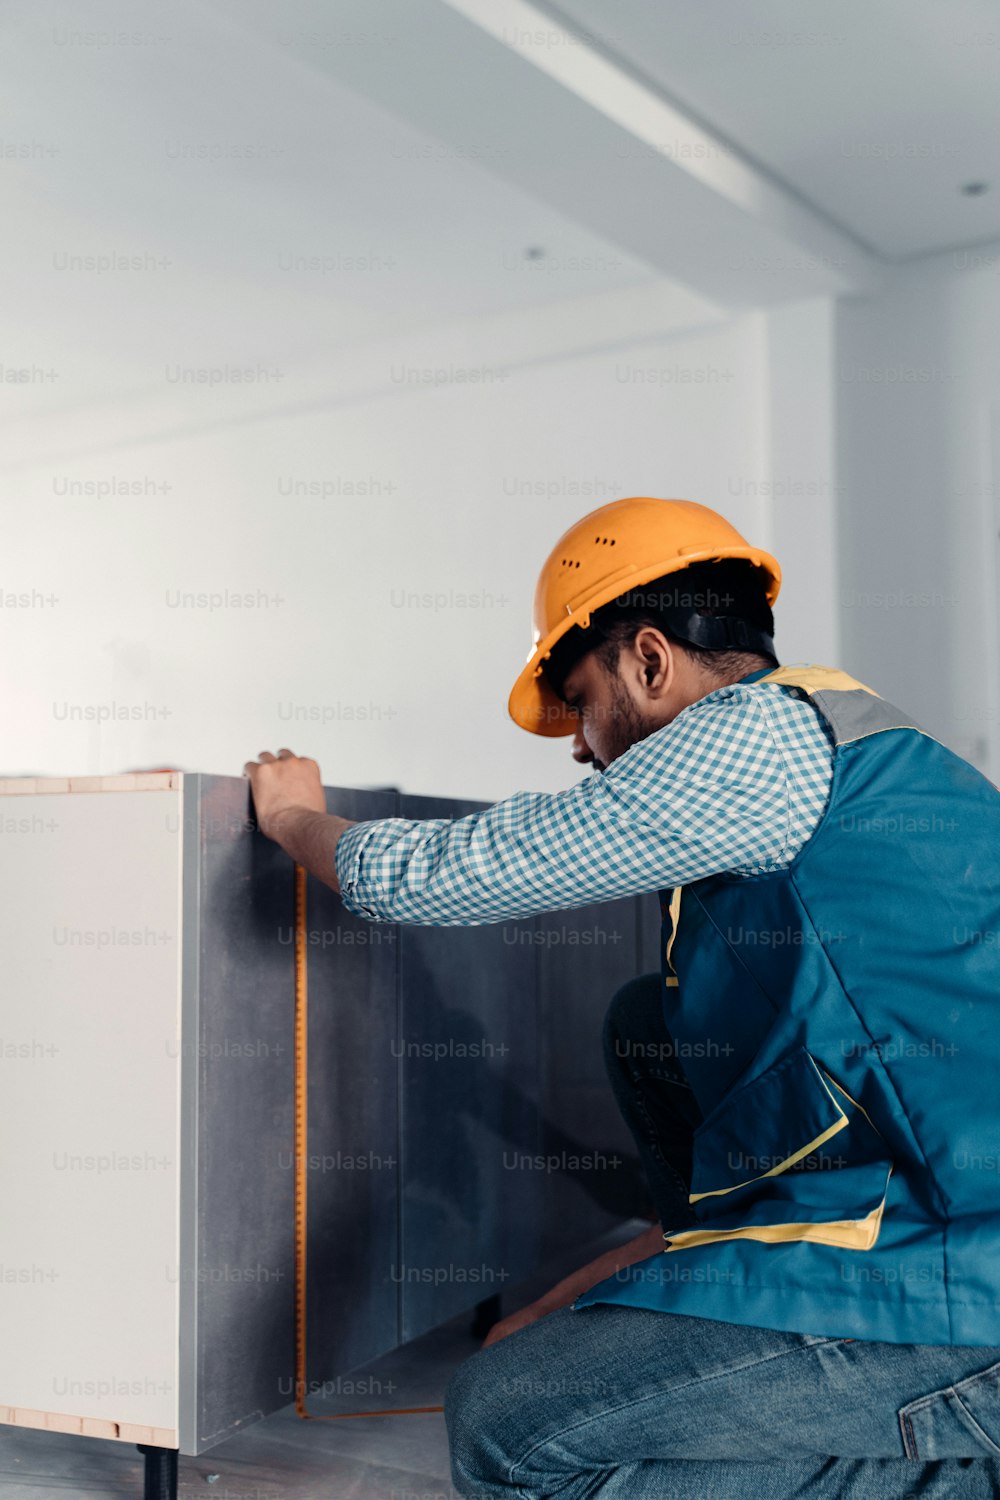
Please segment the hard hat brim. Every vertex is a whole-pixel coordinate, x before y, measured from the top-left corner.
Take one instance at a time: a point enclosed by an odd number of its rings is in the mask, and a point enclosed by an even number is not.
[[[682,570],[696,563],[743,558],[763,569],[768,574],[767,601],[773,606],[780,588],[781,571],[776,559],[761,549],[748,546],[687,552],[682,559],[675,556],[666,561],[637,568],[598,591],[537,643],[528,661],[516,679],[508,700],[508,712],[514,722],[530,732],[546,737],[563,737],[574,734],[580,723],[579,717],[559,698],[544,677],[544,664],[556,644],[575,626],[586,628],[594,611],[640,585]]]

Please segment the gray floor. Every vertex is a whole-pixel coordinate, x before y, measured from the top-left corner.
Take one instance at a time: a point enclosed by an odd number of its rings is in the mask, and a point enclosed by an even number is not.
[[[300,1421],[290,1405],[199,1458],[181,1458],[179,1495],[207,1500],[428,1500],[453,1500],[444,1419],[438,1414],[358,1419],[331,1423]],[[61,1500],[73,1494],[92,1500],[135,1500],[143,1494],[142,1456],[129,1444],[0,1426],[0,1496],[5,1500]],[[310,1410],[321,1412],[363,1408],[440,1404],[450,1374],[481,1342],[471,1334],[469,1316],[462,1316],[351,1374],[352,1382],[365,1381],[367,1393],[310,1400]],[[531,1300],[574,1266],[647,1227],[636,1221],[622,1227],[622,1231],[548,1268],[545,1275],[505,1296],[505,1313]]]

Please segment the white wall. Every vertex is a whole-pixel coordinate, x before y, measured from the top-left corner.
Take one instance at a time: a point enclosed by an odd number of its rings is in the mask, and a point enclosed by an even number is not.
[[[836,361],[838,473],[842,488],[840,535],[844,667],[914,714],[928,730],[1000,780],[996,597],[997,475],[991,443],[1000,392],[1000,243],[969,251],[950,252],[902,266],[879,296],[843,302],[838,308]]]
[[[3,772],[84,773],[158,764],[237,774],[248,755],[286,743],[319,759],[327,780],[494,799],[522,787],[557,788],[577,776],[565,744],[527,737],[506,718],[506,693],[530,646],[530,601],[538,566],[561,531],[589,508],[628,493],[676,494],[714,505],[781,560],[786,575],[776,615],[781,659],[837,662],[902,706],[958,752],[1000,776],[1000,714],[995,589],[1000,392],[1000,246],[902,265],[879,296],[835,303],[823,297],[725,321],[694,308],[695,328],[646,342],[637,332],[656,294],[638,287],[627,320],[616,302],[599,323],[566,354],[546,332],[502,346],[472,323],[425,342],[357,352],[351,367],[313,375],[308,401],[258,392],[246,412],[210,393],[201,411],[179,404],[137,419],[91,420],[97,448],[86,458],[80,420],[4,488],[10,514],[2,588],[7,719]],[[177,594],[231,590],[272,601],[253,609],[175,607]],[[411,374],[460,350],[462,368],[482,370],[480,384],[440,384]],[[115,497],[59,491],[126,481],[149,492]],[[326,496],[280,493],[301,481],[327,485]]]
[[[835,303],[824,296],[769,309],[765,317],[767,381],[766,438],[770,487],[772,546],[782,568],[782,586],[776,610],[776,645],[781,661],[808,660],[819,664],[838,665],[841,657],[839,596],[840,586],[836,538],[843,490],[837,474],[834,367]]]
[[[3,769],[9,773],[89,773],[163,764],[234,775],[263,748],[285,745],[318,758],[327,782],[395,785],[414,791],[496,798],[522,787],[557,788],[577,777],[565,742],[539,740],[517,729],[506,716],[506,694],[529,649],[531,600],[538,567],[561,531],[592,507],[631,492],[687,497],[718,507],[753,539],[767,546],[764,320],[755,314],[655,343],[633,342],[567,358],[546,358],[544,348],[493,379],[484,348],[485,383],[436,385],[395,376],[303,412],[212,426],[206,412],[203,431],[37,464],[7,486],[18,508],[18,534],[6,558],[4,589],[58,596],[58,603],[6,609],[9,737]],[[266,600],[254,608],[179,607],[177,595],[229,591]],[[124,481],[170,489],[133,496],[59,494],[69,486]],[[291,480],[340,487],[327,497],[282,495]],[[795,619],[782,621],[783,654],[795,640]],[[136,716],[97,724],[99,711]],[[354,483],[369,487],[361,498],[341,492]]]

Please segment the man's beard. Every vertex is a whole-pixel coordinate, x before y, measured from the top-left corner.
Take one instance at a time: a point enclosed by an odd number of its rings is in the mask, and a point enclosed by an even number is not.
[[[609,713],[609,730],[607,742],[608,761],[594,759],[594,768],[598,771],[604,771],[611,762],[615,760],[634,744],[648,736],[656,727],[655,723],[644,719],[619,678],[613,680],[612,701]]]

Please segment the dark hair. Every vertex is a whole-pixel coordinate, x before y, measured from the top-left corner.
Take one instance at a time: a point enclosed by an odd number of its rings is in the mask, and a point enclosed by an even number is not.
[[[582,657],[594,650],[607,669],[614,671],[622,648],[630,643],[645,624],[657,628],[715,679],[734,679],[749,672],[763,660],[777,667],[777,656],[749,640],[748,644],[713,648],[693,643],[683,634],[692,619],[724,617],[745,624],[771,638],[775,622],[766,595],[766,577],[762,570],[745,558],[698,563],[636,587],[594,611],[588,628],[574,627],[557,643],[545,665],[546,679],[561,698],[566,678]]]

